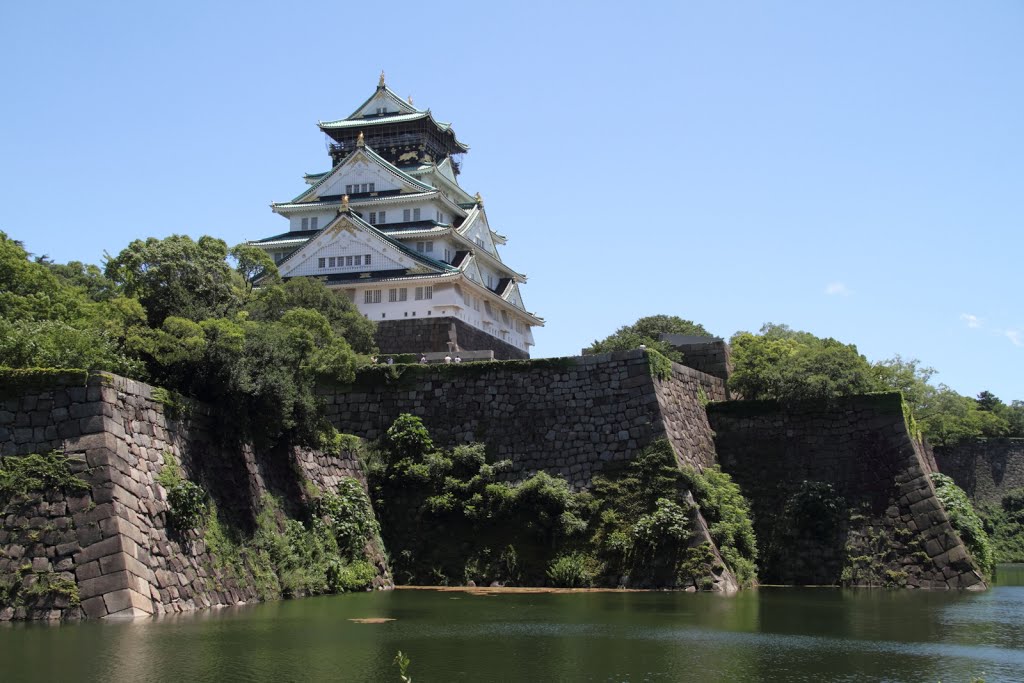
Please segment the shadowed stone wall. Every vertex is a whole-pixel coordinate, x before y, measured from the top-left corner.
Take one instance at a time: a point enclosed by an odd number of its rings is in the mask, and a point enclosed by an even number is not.
[[[681,461],[700,467],[714,461],[714,444],[700,398],[701,394],[712,400],[725,399],[721,380],[679,365],[673,365],[670,378],[656,379],[645,353],[640,350],[588,356],[516,362],[468,363],[457,365],[399,365],[362,370],[353,386],[324,391],[328,416],[338,430],[377,440],[402,412],[420,416],[436,442],[445,445],[484,441],[495,460],[512,460],[512,469],[504,475],[511,480],[525,479],[540,469],[564,477],[576,488],[585,488],[606,462],[627,460],[658,437],[669,437]]]
[[[934,448],[934,456],[939,471],[950,476],[971,498],[975,503],[998,505],[1005,494],[1012,489],[1024,487],[1024,439],[980,439],[952,446],[938,446]]]
[[[76,473],[92,486],[88,492],[70,495],[52,491],[31,507],[7,514],[0,535],[0,575],[16,576],[29,583],[57,578],[76,583],[82,604],[76,607],[58,595],[44,596],[28,605],[0,610],[0,620],[129,617],[194,610],[257,600],[254,577],[230,575],[219,569],[201,534],[191,530],[183,537],[168,530],[165,490],[155,481],[169,454],[175,457],[189,478],[205,488],[227,518],[242,529],[252,528],[260,499],[269,492],[279,496],[287,508],[300,506],[304,495],[297,472],[322,489],[333,489],[343,475],[366,481],[359,460],[349,453],[336,456],[298,450],[275,453],[255,453],[252,449],[226,450],[218,445],[214,424],[205,406],[193,404],[186,418],[172,419],[149,385],[106,374],[83,379],[69,376],[0,403],[0,456],[63,450]],[[388,584],[382,548],[367,547],[367,557],[379,567],[378,585]]]
[[[429,317],[394,320],[382,320],[377,323],[376,342],[382,354],[393,354],[435,352],[448,352],[448,341],[457,343],[459,350],[493,350],[496,360],[529,359],[529,353],[502,341],[455,318],[447,317]]]
[[[736,401],[707,407],[721,467],[735,479],[752,503],[759,545],[762,549],[761,580],[767,583],[834,584],[844,577],[854,584],[881,582],[925,588],[984,588],[984,583],[935,494],[922,448],[907,430],[898,393],[847,398],[830,407],[805,405],[787,407],[771,401]],[[797,495],[806,480],[832,486],[832,501]],[[809,513],[810,519],[798,517],[800,508]],[[842,509],[832,510],[832,502]]]

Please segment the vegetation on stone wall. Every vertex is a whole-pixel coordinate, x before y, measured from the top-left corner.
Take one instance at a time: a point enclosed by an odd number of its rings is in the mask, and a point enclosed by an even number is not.
[[[167,462],[158,476],[159,483],[166,489],[171,521],[180,533],[196,529],[194,538],[203,540],[212,558],[211,587],[220,589],[219,580],[252,578],[262,600],[365,589],[377,577],[377,570],[366,558],[367,544],[375,539],[379,543],[379,532],[369,500],[360,483],[353,478],[343,478],[335,491],[322,491],[311,485],[307,486],[308,514],[302,519],[289,518],[277,498],[267,494],[261,499],[254,532],[246,534],[224,518],[199,486],[185,478],[174,459],[166,456]]]
[[[1024,562],[1024,487],[1008,490],[997,505],[982,505],[977,511],[992,545],[994,563],[1017,563]]]
[[[595,476],[589,492],[573,492],[566,481],[543,471],[516,485],[498,480],[507,463],[488,463],[483,445],[471,444],[444,450],[436,449],[420,419],[404,414],[389,428],[371,475],[371,490],[398,582],[413,584],[505,583],[566,586],[619,585],[708,588],[722,568],[710,547],[698,543],[694,495],[698,497],[726,563],[747,585],[756,580],[756,548],[745,502],[728,476],[716,470],[680,472],[668,441],[658,441],[628,463],[612,466]]]
[[[731,338],[732,358],[735,370],[729,381],[729,389],[747,399],[826,400],[841,396],[888,391],[901,391],[909,407],[908,424],[919,428],[932,444],[953,444],[964,440],[983,437],[1024,436],[1024,402],[1017,401],[1007,404],[985,390],[976,399],[960,395],[947,386],[930,384],[936,370],[923,366],[919,361],[898,356],[871,364],[852,346],[829,338],[825,339],[781,325],[768,323],[761,328],[760,333],[738,332]]]
[[[68,458],[60,451],[53,451],[43,454],[30,454],[22,456],[7,456],[0,459],[0,509],[31,502],[49,491],[58,491],[70,493],[90,490],[89,484],[76,476],[70,468]]]
[[[937,472],[930,475],[935,488],[937,497],[945,509],[950,522],[980,568],[987,575],[991,575],[994,565],[994,555],[991,542],[981,520],[966,494],[949,476]]]
[[[270,260],[243,245],[230,251],[223,241],[206,236],[196,240],[181,235],[135,241],[108,261],[104,270],[78,263],[54,264],[42,257],[33,260],[19,243],[0,232],[0,368],[67,367],[109,371],[144,380],[208,403],[218,414],[225,442],[244,439],[267,445],[284,439],[315,446],[326,426],[314,388],[320,380],[351,381],[355,369],[374,351],[374,327],[347,298],[329,291],[317,280],[300,278],[281,284]],[[262,278],[259,290],[251,287],[256,278]]]
[[[660,335],[664,333],[703,336],[713,336],[701,325],[677,316],[663,315],[656,315],[641,318],[631,325],[621,327],[614,333],[602,340],[597,340],[583,350],[584,355],[636,349],[643,345],[648,349],[654,350],[677,362],[682,361],[682,354],[669,344],[660,340]]]
[[[4,520],[3,527],[5,544],[26,548],[46,540],[56,530],[49,519],[39,513],[49,496],[56,494],[78,495],[89,490],[90,486],[73,472],[68,458],[60,452],[53,451],[43,454],[0,457],[0,520]],[[35,566],[33,560],[16,555],[9,558],[0,553],[0,558],[7,569],[0,572],[0,608],[63,609],[79,605],[79,593],[72,574]]]

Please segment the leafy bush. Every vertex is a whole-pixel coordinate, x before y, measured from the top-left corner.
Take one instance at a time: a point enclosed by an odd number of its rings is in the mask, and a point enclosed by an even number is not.
[[[581,553],[570,553],[559,557],[552,561],[547,570],[547,576],[553,585],[557,587],[574,588],[589,587],[593,585],[594,578],[598,574],[594,559]]]
[[[709,527],[709,533],[727,566],[732,570],[741,586],[751,586],[756,582],[757,574],[756,562],[758,553],[749,502],[743,497],[738,485],[733,482],[730,476],[715,465],[698,472],[692,468],[683,468],[682,472]]]
[[[643,344],[650,350],[656,351],[670,359],[678,362],[682,360],[682,355],[666,342],[660,341],[660,336],[665,333],[704,336],[712,336],[702,325],[675,316],[663,315],[655,315],[641,318],[631,325],[621,327],[614,333],[601,341],[595,341],[588,347],[583,350],[583,354],[595,354],[615,351],[637,349]]]
[[[985,531],[989,535],[993,548],[994,562],[999,563],[1013,563],[1024,562],[1024,487],[1008,491],[997,506],[982,506],[978,512],[983,521]]]
[[[949,476],[934,472],[931,476],[937,496],[945,509],[951,524],[967,547],[978,566],[986,575],[990,575],[994,567],[994,559],[991,543],[982,523],[965,492],[957,486]]]
[[[730,341],[734,371],[729,380],[729,389],[748,399],[809,400],[829,400],[836,397],[871,392],[880,388],[870,365],[853,345],[847,345],[830,338],[820,338],[806,332],[795,331],[784,325],[769,324],[762,326],[759,336],[744,331],[736,333]]]
[[[157,481],[166,489],[170,521],[177,530],[184,531],[203,526],[207,516],[206,494],[202,488],[193,482],[185,478],[175,458],[170,453],[164,453],[165,464],[157,476]]]

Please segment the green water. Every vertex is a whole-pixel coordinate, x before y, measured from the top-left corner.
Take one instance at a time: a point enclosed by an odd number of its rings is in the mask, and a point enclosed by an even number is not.
[[[0,628],[0,681],[279,681],[331,680],[398,681],[392,659],[399,648],[413,659],[409,672],[417,683],[432,681],[935,681],[1024,681],[1024,565],[1001,567],[1000,585],[985,593],[972,593],[771,588],[729,596],[677,593],[474,594],[427,591],[412,591],[334,596],[223,610],[183,617],[59,626],[17,625]],[[357,624],[348,619],[385,616],[396,620],[380,624]]]

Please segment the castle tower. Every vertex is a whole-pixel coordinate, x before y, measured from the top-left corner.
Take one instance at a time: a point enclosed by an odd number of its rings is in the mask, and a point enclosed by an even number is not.
[[[382,72],[376,91],[347,118],[318,124],[327,137],[332,169],[303,177],[310,187],[288,202],[272,203],[272,210],[290,221],[288,232],[250,242],[272,256],[282,277],[318,277],[329,287],[346,293],[366,317],[378,323],[377,343],[383,353],[412,353],[459,350],[493,350],[496,358],[527,358],[533,342],[532,327],[543,325],[543,320],[525,309],[519,287],[527,278],[504,264],[496,248],[507,240],[491,228],[480,194],[470,195],[458,184],[459,158],[469,148],[458,140],[450,124],[436,121],[429,110],[419,110],[387,88]]]

